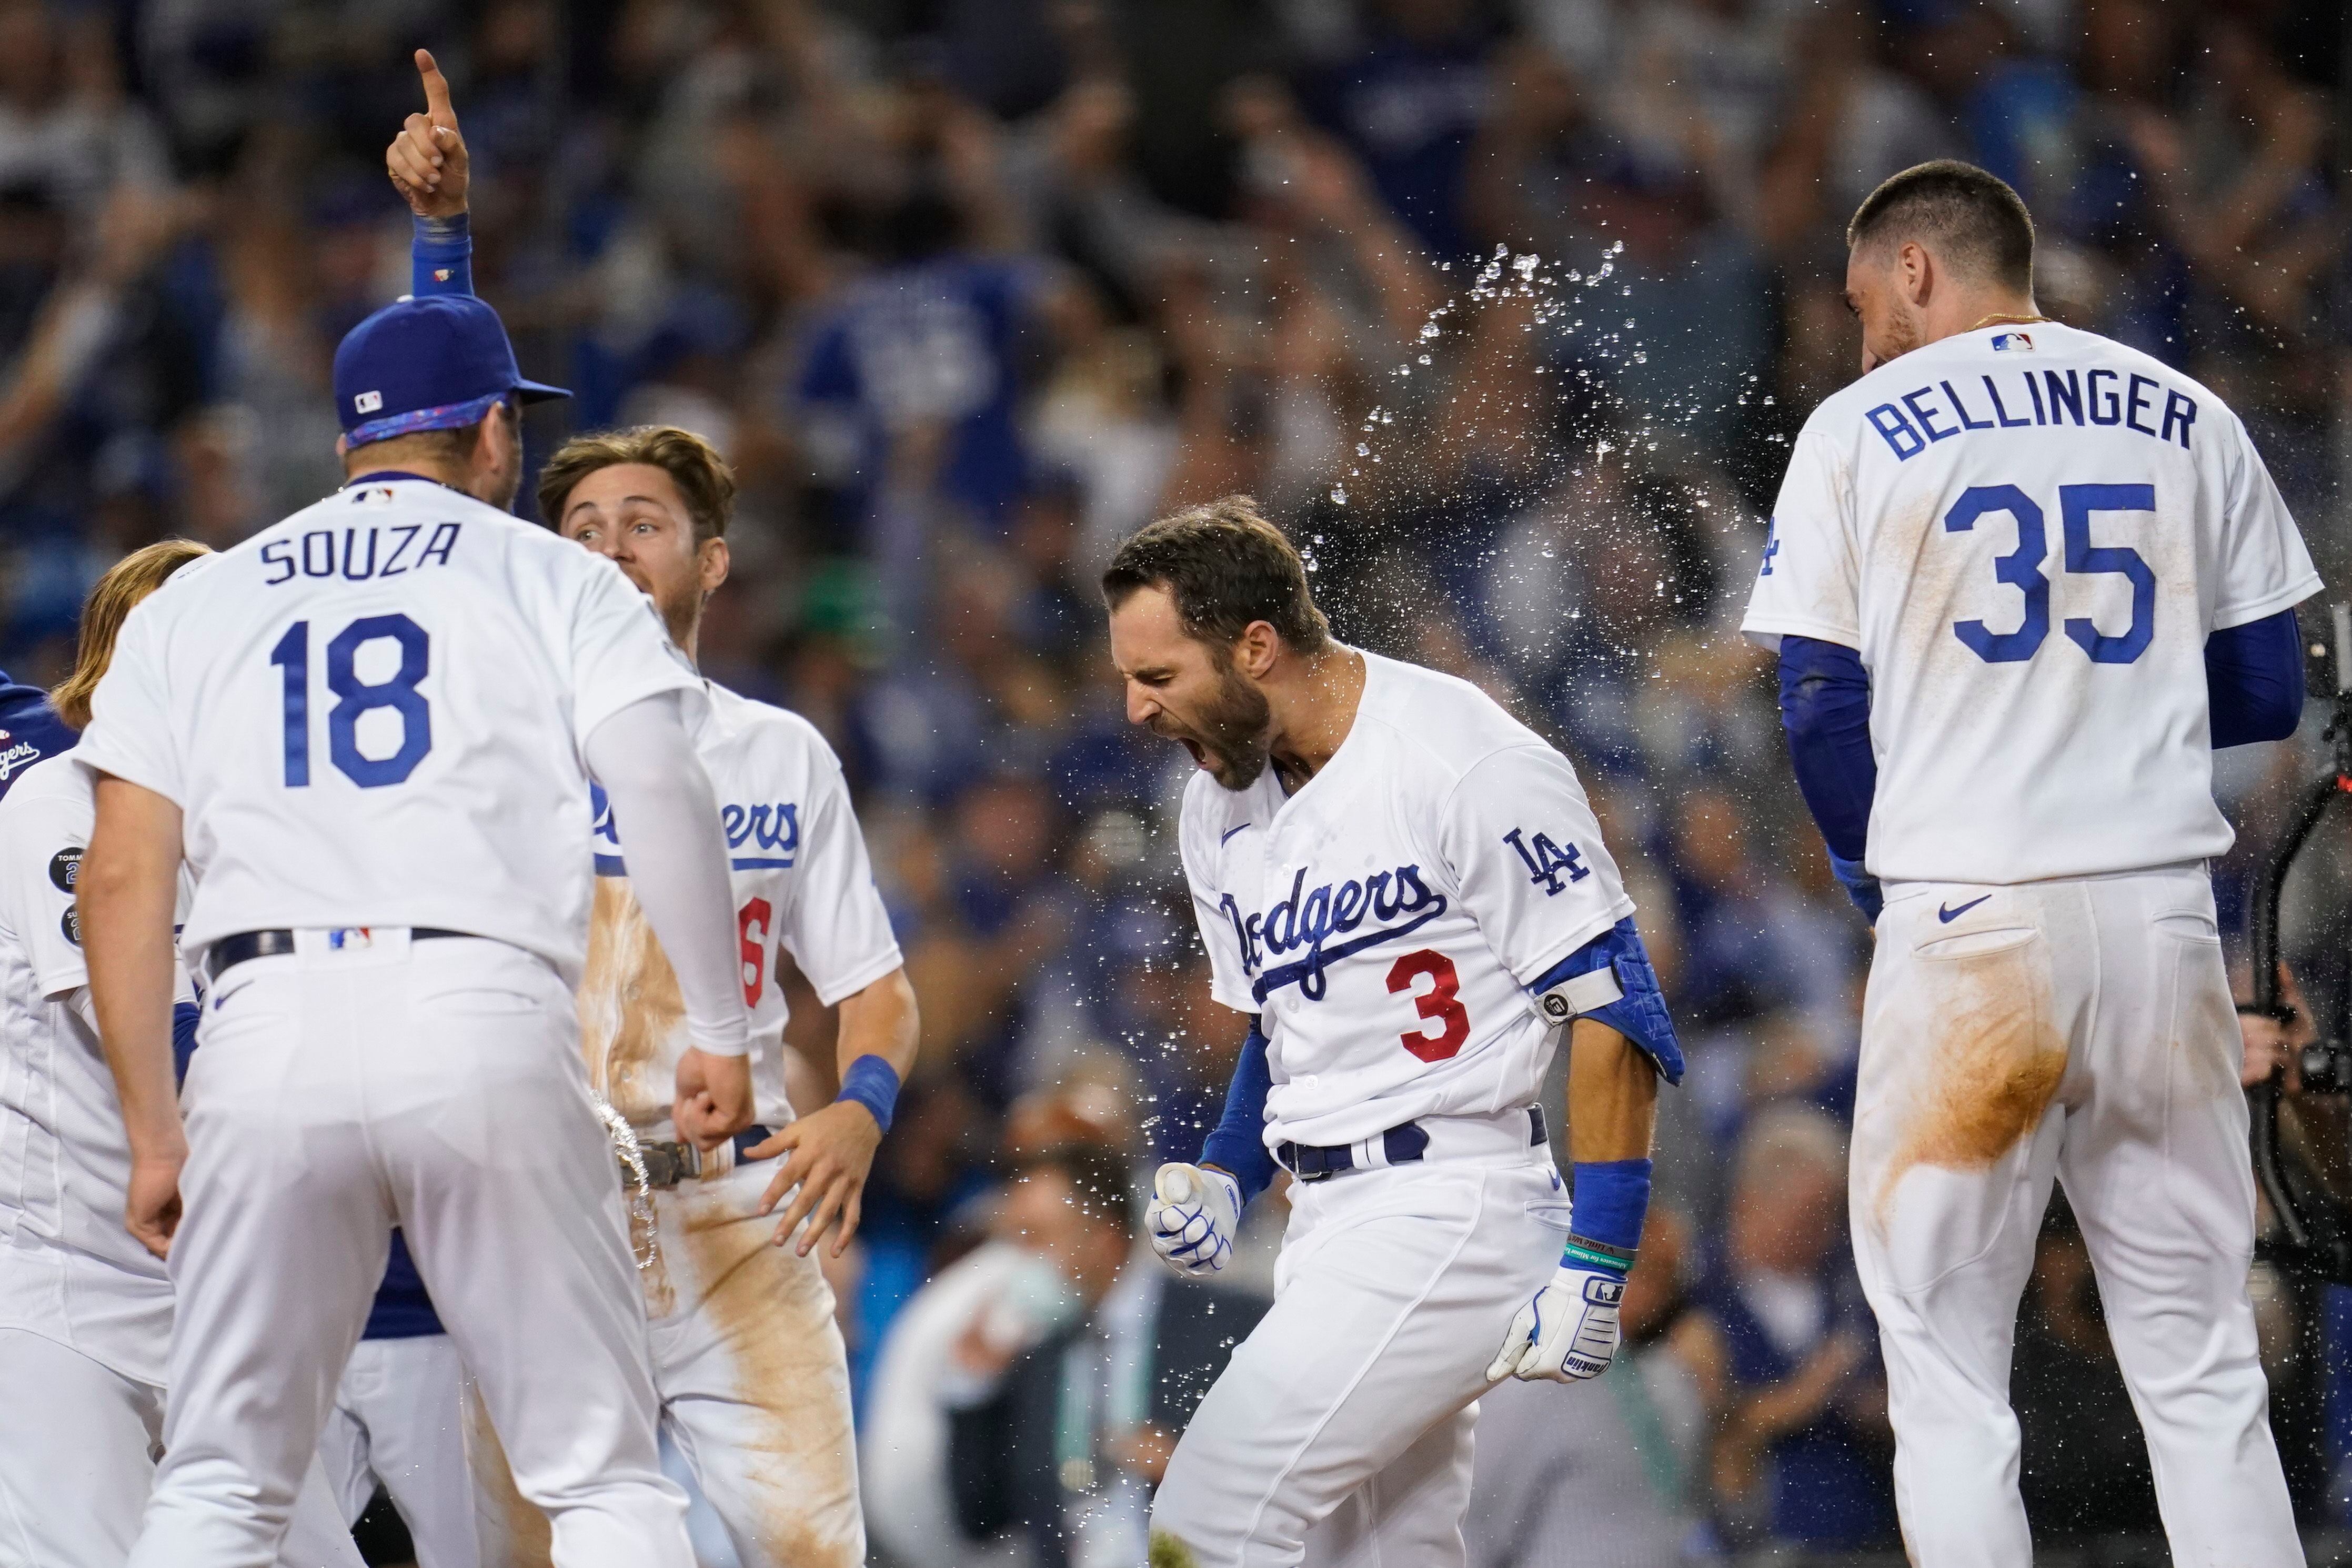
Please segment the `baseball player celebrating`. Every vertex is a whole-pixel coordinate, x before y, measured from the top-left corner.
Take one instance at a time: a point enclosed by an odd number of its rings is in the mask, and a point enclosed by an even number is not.
[[[1468,683],[1339,645],[1311,600],[1299,556],[1246,498],[1234,497],[1155,522],[1121,545],[1102,579],[1130,720],[1183,744],[1200,766],[1184,796],[1180,845],[1219,1000],[1254,1021],[1223,1116],[1197,1163],[1161,1166],[1147,1221],[1152,1246],[1181,1273],[1222,1268],[1242,1209],[1282,1164],[1296,1177],[1274,1308],[1236,1352],[1175,1449],[1153,1508],[1155,1559],[1218,1568],[1299,1563],[1311,1541],[1320,1560],[1462,1564],[1475,1398],[1502,1376],[1579,1380],[1604,1371],[1617,1345],[1616,1309],[1647,1205],[1656,1079],[1679,1079],[1682,1058],[1614,864],[1568,761]],[[1575,1198],[1572,1226],[1536,1098],[1563,1025],[1568,1026]]]
[[[1817,409],[1793,447],[1745,628],[1780,654],[1783,711],[1800,782],[1842,876],[1874,925],[1850,1178],[1853,1239],[1888,1369],[1898,1502],[1912,1558],[1926,1568],[2029,1562],[2016,1422],[2007,1404],[2013,1322],[2053,1174],[2063,1181],[2096,1268],[2109,1329],[2147,1440],[2174,1562],[2266,1568],[2304,1562],[2273,1441],[2246,1285],[2255,1207],[2235,1026],[2205,864],[2233,838],[2210,792],[2212,748],[2291,734],[2302,709],[2302,663],[2292,607],[2320,586],[2303,542],[2242,425],[2211,391],[2144,354],[2036,314],[2031,216],[2007,184],[1969,165],[1937,162],[1894,176],[1863,203],[1851,225],[1847,297],[1863,322],[1865,374]]]
[[[862,1187],[917,1047],[918,1012],[836,758],[806,720],[705,681],[711,706],[694,738],[717,790],[732,875],[737,932],[727,955],[740,963],[760,1122],[708,1160],[675,1141],[668,1084],[676,1057],[688,1046],[669,964],[633,893],[635,824],[600,803],[594,829],[598,889],[581,1020],[591,1079],[635,1128],[653,1189],[645,1279],[663,1417],[748,1568],[813,1568],[865,1562],[845,1353],[830,1291],[811,1252],[829,1232],[838,1258],[856,1228]],[[706,599],[726,580],[734,479],[714,447],[685,430],[654,427],[576,438],[551,457],[538,483],[540,510],[564,536],[611,560],[656,604],[677,644],[693,658]],[[465,145],[440,71],[419,51],[428,110],[412,117],[387,153],[388,169],[417,215],[415,287],[420,296],[470,288]],[[826,1006],[838,1005],[841,1093],[835,1104],[797,1121],[786,1095],[782,1037],[788,1011],[777,973],[787,950]],[[532,1560],[535,1532],[504,1529],[508,1510],[487,1510],[486,1553],[493,1567]],[[793,1193],[781,1222],[765,1221]]]
[[[79,885],[93,996],[131,1144],[127,1223],[170,1267],[177,1293],[163,1458],[133,1565],[154,1568],[268,1562],[399,1228],[494,1418],[523,1494],[550,1516],[559,1563],[685,1568],[684,1496],[658,1473],[653,1386],[617,1170],[572,1040],[592,885],[589,776],[646,842],[636,892],[672,953],[692,1048],[679,1062],[677,1120],[689,1140],[715,1148],[751,1120],[748,1045],[718,807],[688,732],[706,699],[646,600],[612,566],[507,513],[520,467],[515,400],[553,393],[521,378],[496,314],[473,299],[395,303],[352,330],[333,367],[348,483],[341,492],[188,569],[130,615],[76,760],[96,776],[96,825]],[[172,891],[184,857],[197,884],[184,938],[211,982],[184,1126],[171,1080]]]
[[[59,756],[22,772],[0,806],[0,1247],[8,1258],[0,1278],[0,1564],[7,1568],[119,1568],[132,1549],[153,1479],[164,1409],[164,1362],[173,1309],[163,1265],[122,1227],[129,1161],[117,1100],[95,1029],[73,899],[93,816],[90,775]],[[93,590],[81,615],[78,659],[51,715],[69,747],[129,610],[207,547],[174,540],[137,551],[112,567]],[[293,1568],[361,1562],[321,1473],[306,1479],[277,1562]],[[184,1063],[197,1013],[183,972],[175,974],[174,1054]]]

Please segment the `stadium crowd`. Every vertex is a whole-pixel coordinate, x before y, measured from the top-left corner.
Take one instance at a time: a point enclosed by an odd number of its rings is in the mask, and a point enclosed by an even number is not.
[[[1242,490],[1300,542],[1340,635],[1476,680],[1570,752],[1623,858],[1692,1064],[1662,1109],[1659,1214],[1627,1311],[1631,1363],[1589,1387],[1507,1386],[1490,1404],[1474,1559],[1492,1566],[1895,1546],[1883,1387],[1843,1243],[1843,1159],[1868,933],[1841,897],[1788,776],[1766,660],[1735,633],[1790,437],[1859,358],[1842,294],[1844,218],[1880,178],[1930,156],[1967,156],[2015,183],[2041,224],[2041,305],[2200,377],[2244,415],[2332,584],[2352,573],[2341,470],[2352,458],[2352,122],[2342,9],[2319,0],[0,0],[0,660],[21,680],[61,674],[81,594],[123,550],[173,533],[225,547],[338,484],[328,363],[340,335],[407,285],[409,219],[380,172],[383,143],[414,106],[408,47],[431,46],[457,85],[474,161],[475,278],[511,328],[525,373],[580,393],[528,427],[541,457],[571,428],[672,422],[709,437],[739,471],[733,572],[703,633],[711,676],[815,721],[846,764],[922,1008],[923,1044],[840,1285],[862,1403],[876,1541],[908,1563],[982,1561],[962,1531],[1017,1527],[1017,1509],[974,1507],[955,1446],[981,1408],[915,1409],[940,1358],[1002,1366],[1019,1339],[959,1259],[1017,1268],[995,1227],[1006,1172],[1062,1170],[1075,1142],[1132,1163],[1194,1157],[1241,1043],[1240,1019],[1212,1005],[1172,843],[1184,754],[1125,725],[1093,579],[1115,542],[1167,508]],[[2029,1502],[2045,1543],[2155,1533],[2154,1498],[2083,1254],[2062,1206],[2049,1223],[2017,1352]],[[2352,1308],[2276,1279],[2262,1286],[2277,1433],[2307,1522],[2352,1524]],[[2306,751],[2289,744],[2224,753],[2216,783],[2242,835],[2219,875],[2226,925]],[[1073,1236],[1060,1256],[1087,1311],[1116,1307],[1118,1237]],[[2295,928],[2316,986],[2343,987],[2317,917]],[[794,1028],[828,1061],[824,1011],[804,995]],[[1541,1514],[1586,1497],[1574,1542]],[[1264,1283],[1272,1217],[1240,1273]],[[1139,1437],[1135,1478],[1166,1456]]]

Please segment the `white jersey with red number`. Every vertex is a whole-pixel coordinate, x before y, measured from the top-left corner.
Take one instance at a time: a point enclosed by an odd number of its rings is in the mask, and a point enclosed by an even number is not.
[[[2145,354],[2086,331],[2042,322],[1966,331],[1894,359],[1821,404],[1797,438],[1743,629],[1767,647],[1791,634],[1857,648],[1871,682],[1870,726],[1878,774],[1865,864],[1881,879],[2004,884],[2154,868],[2225,853],[2233,833],[2214,803],[2204,647],[2210,633],[2279,614],[2321,587],[2306,549],[2244,426],[2210,390]]]
[[[758,1121],[777,1129],[793,1119],[785,1090],[782,1037],[789,1012],[777,975],[780,952],[788,952],[824,1005],[830,1006],[898,969],[902,962],[837,759],[815,726],[797,715],[706,682],[709,707],[690,727],[719,806],[730,862]],[[594,818],[596,895],[587,972],[579,992],[583,1043],[593,1078],[602,1092],[647,1137],[668,1139],[677,1064],[689,1044],[676,977],[629,886],[625,833],[598,793]]]
[[[75,761],[165,795],[183,810],[185,858],[197,887],[183,942],[194,952],[237,931],[281,928],[436,926],[509,942],[545,958],[572,981],[583,963],[592,882],[585,741],[611,713],[662,692],[699,693],[699,682],[644,596],[605,559],[449,488],[425,479],[368,478],[227,550],[189,563],[129,614]]]
[[[1471,684],[1425,668],[1365,653],[1365,690],[1349,735],[1323,769],[1288,797],[1271,766],[1246,790],[1227,791],[1204,771],[1190,782],[1181,813],[1181,848],[1219,1002],[1262,1018],[1274,1084],[1267,1100],[1266,1142],[1348,1143],[1422,1116],[1491,1113],[1533,1103],[1556,1039],[1526,987],[1634,909],[1569,761]]]

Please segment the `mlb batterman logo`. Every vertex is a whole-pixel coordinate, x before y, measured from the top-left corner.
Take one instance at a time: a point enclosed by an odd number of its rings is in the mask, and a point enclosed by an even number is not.
[[[377,389],[355,394],[353,400],[355,411],[361,414],[377,413],[383,406],[383,395]]]
[[[1996,352],[2034,352],[2034,345],[2030,334],[2021,331],[2008,331],[1996,334],[1990,341],[1990,346]]]

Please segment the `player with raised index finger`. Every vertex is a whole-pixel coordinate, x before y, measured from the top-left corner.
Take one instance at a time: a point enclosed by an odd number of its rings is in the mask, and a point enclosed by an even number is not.
[[[866,1560],[845,1350],[814,1250],[823,1242],[839,1258],[857,1227],[863,1186],[916,1050],[918,1012],[837,759],[807,720],[704,681],[710,705],[692,733],[718,795],[734,886],[736,925],[729,948],[751,1016],[758,1124],[706,1157],[676,1142],[667,1070],[691,1042],[676,1008],[673,968],[634,893],[637,827],[598,800],[594,834],[597,892],[580,1013],[592,1080],[637,1131],[653,1186],[644,1277],[662,1415],[747,1568],[848,1568]],[[577,437],[551,455],[538,481],[539,510],[564,538],[611,560],[654,600],[678,647],[693,658],[707,600],[727,579],[734,478],[719,451],[677,427],[646,427]],[[416,216],[413,285],[418,296],[470,291],[467,153],[446,84],[427,53],[416,57],[428,101],[387,150],[387,169]],[[781,957],[789,952],[824,1005],[839,1006],[840,1095],[834,1104],[796,1120],[786,1094]],[[524,1568],[544,1560],[534,1532],[495,1506],[484,1510],[484,1568]],[[478,1462],[478,1480],[494,1505],[511,1489]]]
[[[1617,1345],[1616,1310],[1647,1206],[1657,1079],[1680,1079],[1681,1055],[1618,872],[1568,760],[1467,682],[1339,644],[1310,596],[1299,555],[1247,498],[1233,497],[1154,522],[1121,545],[1102,578],[1130,720],[1184,745],[1200,766],[1183,797],[1181,850],[1218,999],[1253,1020],[1223,1115],[1197,1163],[1161,1166],[1146,1225],[1153,1247],[1181,1273],[1206,1274],[1224,1266],[1240,1210],[1284,1166],[1296,1179],[1273,1309],[1236,1351],[1179,1443],[1153,1506],[1154,1561],[1215,1568],[1299,1563],[1310,1542],[1326,1561],[1360,1550],[1418,1568],[1463,1563],[1475,1400],[1501,1377],[1582,1380],[1606,1369]],[[1570,1038],[1573,1223],[1536,1099],[1562,1036]]]
[[[550,1518],[559,1563],[685,1568],[684,1495],[659,1473],[645,1319],[611,1147],[577,1053],[574,990],[587,956],[591,777],[639,835],[646,863],[635,890],[672,953],[690,1041],[677,1068],[676,1118],[688,1139],[714,1149],[749,1123],[753,1107],[725,842],[689,731],[706,698],[646,598],[611,565],[509,512],[521,470],[517,402],[561,394],[523,379],[496,314],[476,299],[429,298],[387,306],[346,335],[333,366],[346,487],[182,574],[130,614],[75,761],[96,776],[96,825],[79,885],[92,994],[132,1149],[126,1221],[171,1267],[177,1295],[163,1463],[133,1565],[205,1568],[268,1561],[381,1279],[395,1225],[496,1422],[522,1493]],[[172,1080],[173,890],[184,860],[196,878],[184,940],[211,980],[183,1119]]]
[[[2255,1214],[2237,1031],[2206,865],[2233,840],[2210,791],[2213,749],[2292,734],[2303,708],[2302,656],[2292,607],[2320,587],[2303,542],[2243,426],[2210,390],[2145,353],[2041,317],[2032,298],[2032,220],[2011,187],[1970,165],[1936,162],[1895,174],[1864,201],[1850,226],[1846,296],[1862,321],[1864,375],[1816,409],[1793,447],[1744,629],[1779,652],[1783,714],[1799,782],[1843,879],[1874,926],[1849,1183],[1854,1253],[1882,1332],[1904,1537],[1921,1568],[2024,1567],[2032,1554],[2018,1485],[2021,1436],[2008,1403],[2012,1330],[2053,1179],[2063,1180],[2095,1267],[2109,1331],[2145,1432],[2174,1562],[2275,1568],[2304,1562],[2273,1437],[2246,1283]]]

